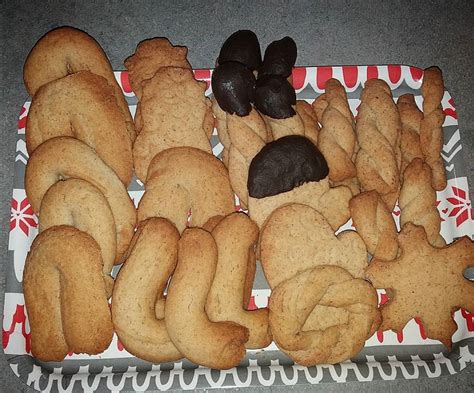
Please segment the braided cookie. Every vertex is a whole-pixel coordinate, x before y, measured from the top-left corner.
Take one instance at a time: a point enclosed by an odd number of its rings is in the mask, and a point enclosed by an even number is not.
[[[64,225],[72,226],[90,235],[99,245],[103,262],[103,273],[106,284],[107,293],[110,297],[114,282],[110,274],[116,259],[116,231],[114,218],[106,198],[96,187],[86,181],[72,178],[54,184],[48,189],[41,202],[39,228],[40,233],[53,226]]]
[[[356,131],[360,148],[357,154],[355,163],[357,171],[357,176],[364,191],[375,190],[379,193],[389,209],[392,210],[397,200],[400,183],[399,171],[401,163],[400,140],[400,131],[401,127],[399,115],[396,106],[393,101],[390,88],[384,81],[377,79],[370,79],[366,83],[361,96],[361,101],[356,124]]]
[[[81,71],[53,81],[41,87],[34,96],[29,111],[26,127],[26,143],[29,155],[44,141],[57,136],[70,136],[79,139],[94,149],[104,162],[114,170],[126,186],[130,183],[133,173],[132,142],[128,137],[126,121],[114,97],[113,89],[104,78],[87,71]]]
[[[129,248],[126,262],[119,272],[114,289],[112,303],[112,318],[116,332],[127,351],[140,358],[156,363],[178,360],[183,356],[173,344],[168,336],[163,315],[158,315],[155,311],[155,305],[161,306],[165,302],[163,292],[176,265],[178,248],[179,234],[174,226],[167,220],[160,218],[151,218],[140,223]]]
[[[292,203],[279,208],[272,213],[261,231],[260,244],[260,258],[265,276],[271,288],[275,288],[278,284],[304,270],[321,265],[336,265],[344,268],[355,277],[363,277],[365,268],[368,262],[366,248],[360,236],[354,231],[345,231],[336,236],[324,217],[310,206]]]
[[[423,158],[420,141],[420,123],[423,117],[423,113],[418,108],[415,102],[413,94],[406,94],[399,97],[397,102],[397,106],[399,113],[402,126],[401,131],[401,136],[400,145],[402,156],[401,174],[403,174],[404,170],[413,159],[418,158]]]
[[[445,117],[442,108],[441,103],[444,93],[444,84],[442,74],[440,69],[436,67],[430,67],[424,71],[423,80],[421,90],[423,98],[423,118],[420,125],[420,135],[421,149],[425,160],[430,167],[432,172],[432,186],[435,190],[440,191],[444,189],[447,183],[444,165],[440,154],[443,144],[443,132],[442,127]]]
[[[34,357],[43,361],[62,361],[69,352],[95,354],[102,352],[109,346],[113,335],[113,328],[103,276],[103,269],[100,249],[95,241],[87,234],[69,226],[56,226],[46,230],[38,235],[33,242],[25,263],[25,269],[23,275],[23,287],[31,332],[31,351]]]
[[[210,100],[204,96],[205,88],[205,83],[196,81],[191,70],[182,68],[170,67],[161,67],[152,78],[142,83],[143,93],[140,103],[141,107],[141,129],[138,135],[133,148],[133,155],[136,174],[139,179],[143,181],[146,179],[148,167],[154,156],[160,152],[169,148],[184,146],[194,147],[211,154],[211,146],[209,141],[212,131],[214,122]]]
[[[235,211],[234,198],[227,171],[222,162],[212,155],[198,149],[187,147],[179,147],[163,151],[155,156],[150,165],[145,186],[145,192],[139,204],[138,211],[139,221],[152,217],[163,217],[169,219],[178,229],[180,233],[184,230],[187,224],[190,208],[192,213],[192,226],[203,226],[208,219],[216,215],[221,215],[225,216]]]
[[[199,228],[189,228],[183,234],[179,242],[178,253],[178,264],[170,282],[165,310],[165,321],[169,336],[178,349],[188,359],[197,364],[216,369],[226,369],[236,366],[245,355],[245,345],[249,336],[248,329],[233,322],[211,322],[205,311],[206,300],[212,284],[217,265],[217,247],[211,234]]]
[[[357,354],[363,347],[365,342],[376,330],[380,322],[376,290],[367,281],[353,277],[345,270],[337,266],[319,266],[301,272],[278,285],[273,291],[269,303],[270,314],[269,319],[274,338],[279,348],[299,364],[306,366],[318,364],[335,364],[348,359]]]
[[[257,349],[267,347],[271,341],[271,334],[268,324],[268,309],[262,309],[251,311],[246,310],[249,301],[255,273],[256,262],[254,249],[258,239],[259,231],[257,226],[243,213],[234,213],[221,220],[211,232],[217,246],[218,260],[215,274],[210,291],[207,298],[206,311],[211,321],[215,322],[232,321],[248,328],[249,332],[249,338],[245,348]]]
[[[103,194],[109,205],[115,221],[117,245],[116,256],[116,261],[120,262],[123,254],[127,249],[134,232],[136,221],[136,211],[134,205],[123,184],[111,168],[107,166],[91,148],[77,139],[68,137],[57,137],[48,140],[39,146],[30,157],[26,168],[25,179],[25,190],[33,210],[38,214],[44,196],[50,187],[59,181],[71,178],[82,179],[92,184]]]
[[[83,31],[70,27],[60,27],[49,32],[40,39],[29,53],[24,66],[23,75],[26,88],[30,95],[34,96],[40,87],[55,80],[80,71],[89,71],[106,79],[113,90],[116,101],[122,113],[126,123],[127,132],[131,141],[135,140],[135,132],[132,118],[125,98],[116,80],[110,63],[106,55],[100,46],[93,38]]]
[[[434,246],[441,247],[447,245],[440,234],[441,220],[436,204],[437,199],[436,192],[431,186],[432,182],[431,171],[429,165],[419,158],[415,158],[406,168],[404,174],[404,179],[399,198],[400,212],[400,224],[402,228],[408,222],[421,226],[425,229],[429,243]]]
[[[391,213],[376,191],[368,191],[362,193],[351,199],[349,203],[350,211],[354,226],[366,245],[368,252],[374,257],[386,260],[391,260],[395,258],[398,252],[397,229]]]

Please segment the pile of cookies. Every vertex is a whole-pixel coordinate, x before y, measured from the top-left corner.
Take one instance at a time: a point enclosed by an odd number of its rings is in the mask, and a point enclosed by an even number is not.
[[[311,104],[296,99],[290,76],[297,57],[296,44],[289,36],[269,44],[262,58],[257,35],[246,30],[233,33],[222,46],[212,78],[213,99],[205,97],[205,83],[195,80],[185,47],[173,46],[165,37],[142,41],[125,63],[138,104],[133,122],[106,56],[93,37],[73,28],[57,28],[41,38],[29,54],[24,67],[25,86],[33,98],[25,132],[29,157],[25,178],[25,190],[41,226],[29,252],[24,271],[24,295],[31,328],[31,354],[43,361],[60,361],[70,352],[96,354],[106,350],[115,332],[129,353],[156,364],[186,358],[205,367],[225,369],[238,365],[248,349],[266,348],[272,341],[298,364],[338,363],[356,355],[376,329],[401,330],[411,318],[420,317],[428,336],[449,346],[456,327],[450,313],[461,307],[474,312],[474,285],[463,277],[464,268],[474,265],[474,243],[466,237],[447,246],[440,234],[440,219],[436,206],[436,192],[447,185],[441,157],[443,115],[440,104],[444,88],[441,73],[436,67],[425,70],[422,89],[423,111],[418,110],[412,95],[401,96],[395,104],[388,84],[376,78],[365,83],[357,119],[352,116],[343,86],[335,79],[328,80],[325,92]],[[248,310],[258,258],[272,292],[267,309]],[[145,191],[136,210],[126,190],[134,172],[144,184]],[[210,140],[214,126],[224,147],[222,161],[212,155]],[[376,288],[387,289],[391,301],[379,307]],[[402,229],[399,234],[391,213],[398,199]],[[351,218],[356,229],[334,233]],[[235,211],[235,195],[249,214]],[[115,280],[110,275],[114,264],[123,264]]]

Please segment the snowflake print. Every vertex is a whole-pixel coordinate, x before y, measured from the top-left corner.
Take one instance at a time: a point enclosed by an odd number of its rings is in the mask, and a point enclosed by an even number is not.
[[[471,203],[467,198],[466,192],[459,188],[452,186],[452,190],[455,197],[448,197],[447,200],[453,206],[452,210],[448,214],[449,217],[456,217],[456,226],[458,227],[462,224],[469,219],[469,215],[473,218],[474,216],[471,205]]]
[[[27,237],[28,237],[30,228],[36,228],[38,224],[37,219],[29,202],[26,197],[20,202],[15,199],[12,199],[11,208],[10,231],[11,231],[18,226]]]

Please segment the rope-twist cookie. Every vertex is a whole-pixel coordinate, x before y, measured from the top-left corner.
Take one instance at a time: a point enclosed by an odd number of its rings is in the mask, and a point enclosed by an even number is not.
[[[271,341],[271,334],[268,323],[268,309],[260,309],[252,311],[247,310],[256,269],[255,247],[258,240],[259,231],[257,226],[243,213],[233,213],[222,220],[211,232],[217,246],[218,260],[215,274],[210,291],[207,298],[206,311],[212,322],[231,321],[237,323],[249,329],[249,339],[245,346],[252,349],[263,348],[269,345]]]
[[[401,127],[399,115],[389,87],[384,81],[377,79],[370,79],[366,83],[361,96],[361,102],[357,118],[356,131],[360,148],[357,154],[355,163],[357,171],[357,176],[364,191],[376,190],[380,195],[391,211],[397,200],[400,182],[399,168],[401,163],[400,140],[400,131]]]
[[[115,221],[117,244],[116,261],[119,262],[127,248],[133,235],[136,223],[136,211],[133,203],[125,187],[112,169],[105,164],[92,148],[77,139],[69,137],[57,137],[48,140],[39,146],[29,158],[25,175],[25,190],[30,203],[35,213],[40,213],[40,207],[44,196],[50,187],[59,181],[71,178],[82,179],[92,184],[103,194],[109,205]]]
[[[436,192],[431,186],[432,182],[431,170],[428,164],[419,158],[415,158],[406,168],[404,174],[404,179],[400,193],[399,200],[400,212],[400,224],[402,228],[408,222],[421,226],[425,229],[429,243],[434,246],[443,247],[446,243],[440,234],[441,220],[436,204],[437,199]]]
[[[163,315],[156,315],[155,306],[161,307],[165,301],[163,292],[176,265],[178,248],[179,234],[174,226],[167,220],[160,218],[151,218],[140,223],[131,243],[125,263],[118,275],[114,288],[112,303],[112,315],[114,326],[118,336],[126,349],[137,357],[156,363],[173,361],[184,357],[171,341],[167,332]]]
[[[245,345],[249,336],[248,329],[233,322],[211,322],[205,311],[206,302],[216,270],[218,254],[215,242],[211,234],[201,228],[188,228],[183,234],[179,242],[178,255],[178,263],[169,285],[165,311],[165,321],[169,336],[178,349],[188,359],[197,364],[216,369],[226,369],[236,366],[245,355]]]
[[[26,143],[29,155],[42,143],[51,138],[61,136],[70,136],[79,139],[94,149],[104,162],[114,170],[125,185],[130,183],[133,173],[132,142],[128,136],[126,120],[117,104],[112,87],[108,84],[106,79],[87,71],[81,71],[53,81],[41,87],[33,97],[28,115],[26,127]]]
[[[349,203],[350,211],[354,226],[366,245],[369,253],[374,257],[386,260],[393,260],[397,255],[398,250],[397,233],[397,229],[391,213],[376,191],[368,191],[362,193],[351,199]]]
[[[430,67],[424,71],[423,80],[421,90],[423,98],[423,118],[420,125],[420,139],[422,152],[425,160],[432,170],[432,186],[435,190],[440,191],[446,187],[447,181],[443,161],[440,155],[443,144],[443,131],[442,127],[445,117],[442,108],[441,103],[444,93],[444,84],[442,74],[440,69],[436,67]]]
[[[345,270],[336,266],[319,266],[301,272],[278,285],[272,292],[269,304],[270,313],[269,318],[275,341],[280,349],[293,359],[296,363],[306,366],[324,363],[333,364],[349,359],[362,349],[366,340],[375,332],[380,322],[376,290],[366,280],[354,278]]]
[[[230,183],[227,170],[220,160],[210,154],[198,149],[187,147],[178,147],[163,151],[155,156],[150,165],[145,186],[145,191],[139,203],[138,212],[139,221],[152,217],[163,217],[169,219],[178,229],[181,234],[187,225],[189,211],[191,210],[192,226],[203,226],[210,217],[217,215],[225,216],[235,211],[234,196]]]
[[[60,27],[45,34],[35,45],[28,55],[24,66],[23,75],[26,88],[30,95],[34,96],[40,87],[59,78],[81,71],[89,71],[106,79],[108,83],[113,89],[116,101],[126,121],[129,138],[133,141],[136,137],[132,118],[128,106],[121,89],[116,80],[110,63],[105,53],[96,40],[83,31],[70,27]]]
[[[23,287],[31,332],[31,351],[34,357],[43,361],[62,361],[69,352],[95,354],[102,352],[109,346],[113,335],[113,326],[103,277],[101,252],[96,242],[87,234],[69,226],[55,226],[39,234],[34,240],[27,258],[23,275]]]

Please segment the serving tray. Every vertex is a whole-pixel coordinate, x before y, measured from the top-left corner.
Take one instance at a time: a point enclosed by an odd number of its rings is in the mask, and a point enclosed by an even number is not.
[[[155,390],[284,385],[329,382],[388,380],[398,378],[411,379],[423,377],[435,377],[458,372],[474,361],[474,314],[459,309],[454,315],[458,328],[453,337],[453,349],[450,353],[437,341],[426,338],[423,327],[418,320],[412,319],[398,335],[392,332],[378,332],[368,339],[364,348],[356,357],[340,364],[305,367],[296,365],[273,344],[262,350],[249,350],[238,367],[226,371],[210,370],[185,360],[173,363],[152,364],[134,357],[127,352],[115,336],[109,348],[102,354],[93,356],[69,354],[63,362],[40,362],[30,355],[30,332],[22,288],[22,278],[25,259],[31,244],[38,231],[38,221],[26,197],[23,180],[28,157],[25,141],[25,126],[30,104],[28,99],[22,107],[19,115],[14,172],[14,186],[12,195],[3,324],[3,348],[12,371],[26,384],[38,390],[49,392],[144,390]],[[346,88],[351,109],[356,114],[360,102],[359,97],[366,79],[381,78],[391,86],[395,100],[404,93],[413,93],[419,107],[422,100],[420,90],[424,70],[415,67],[400,65],[348,66],[298,67],[293,70],[293,83],[298,98],[311,102],[324,91],[326,81],[332,77],[337,78]],[[455,106],[449,92],[445,91],[442,102],[445,115],[443,156],[448,182],[446,189],[437,193],[437,205],[442,219],[441,233],[448,243],[461,236],[474,237],[474,216],[469,196],[466,168],[462,159],[462,147]],[[249,308],[266,307],[270,293],[259,265]],[[127,71],[118,71],[115,76],[127,99],[131,112],[135,113],[137,100],[130,87]],[[128,189],[136,205],[143,194],[143,184],[135,178]],[[212,70],[195,70],[195,77],[207,83],[206,95],[212,95],[210,83]],[[219,157],[223,148],[215,130],[211,140],[214,155]],[[400,212],[397,206],[392,214],[397,224]],[[384,291],[379,290],[379,299],[382,304],[385,300]],[[353,228],[350,221],[339,230]],[[467,278],[474,279],[473,273]]]

